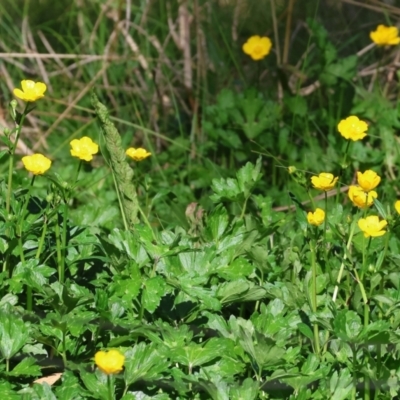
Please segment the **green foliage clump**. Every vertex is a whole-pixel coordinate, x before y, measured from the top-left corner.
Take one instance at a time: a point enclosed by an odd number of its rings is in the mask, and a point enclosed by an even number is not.
[[[5,60],[13,62],[2,65],[6,78],[0,85],[7,116],[0,115],[1,131],[0,167],[2,171],[0,206],[0,394],[6,399],[247,399],[343,399],[397,399],[399,390],[400,208],[398,188],[398,138],[399,118],[397,73],[393,70],[399,38],[395,27],[379,27],[400,11],[395,6],[379,3],[388,20],[384,21],[361,3],[329,2],[318,8],[310,2],[281,1],[107,2],[80,1],[58,4],[8,1],[0,3],[4,29],[0,47]],[[139,145],[147,156],[127,161],[126,148]],[[365,25],[356,25],[347,18],[356,12]],[[12,59],[18,50],[27,54],[23,62]],[[36,44],[37,53],[25,49]]]

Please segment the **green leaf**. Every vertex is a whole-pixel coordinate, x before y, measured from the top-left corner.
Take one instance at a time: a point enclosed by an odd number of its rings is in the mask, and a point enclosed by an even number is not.
[[[222,179],[213,179],[212,181],[211,188],[214,194],[210,196],[210,199],[215,202],[218,202],[226,199],[232,201],[237,201],[240,197],[241,192],[237,180],[230,178],[226,179],[220,178]]]
[[[359,341],[358,337],[363,327],[361,319],[357,313],[351,310],[340,310],[336,316],[333,324],[334,326],[334,331],[337,336],[343,340],[348,342],[355,343]]]
[[[304,97],[298,96],[292,96],[294,97],[289,97],[285,98],[285,103],[287,107],[288,107],[292,114],[298,115],[302,117],[306,116],[307,114],[308,109],[307,102]]]
[[[219,311],[222,308],[219,300],[215,298],[215,291],[201,287],[194,286],[188,285],[182,286],[182,290],[184,290],[191,297],[200,300],[201,308],[204,309],[210,309],[215,311]]]
[[[226,282],[220,285],[216,293],[217,298],[221,301],[222,305],[223,304],[241,301],[255,301],[265,297],[267,291],[262,287],[256,286],[251,282],[244,280],[234,280],[236,281]]]
[[[0,392],[3,400],[21,400],[21,395],[16,393],[12,388],[12,384],[4,380],[3,380],[1,381],[0,382]]]
[[[224,279],[231,280],[237,280],[242,278],[246,278],[253,273],[255,268],[249,261],[241,257],[237,257],[232,263],[223,265],[216,270],[219,276],[223,277]]]
[[[303,323],[299,323],[297,327],[298,327],[299,331],[309,339],[312,341],[314,340],[314,336],[312,331],[310,327],[307,324]]]
[[[377,210],[380,215],[383,219],[387,219],[387,214],[386,210],[384,206],[378,199],[374,199],[373,205]]]
[[[145,250],[137,238],[132,232],[128,231],[123,231],[116,228],[115,227],[108,237],[108,240],[119,250],[124,254],[128,255],[130,259],[135,260],[139,266],[144,265],[149,259],[147,254]],[[140,236],[143,240],[151,242],[153,239],[151,232],[148,232],[144,228],[140,230]],[[146,232],[149,234],[144,234]],[[136,229],[140,229],[139,227]]]
[[[222,236],[226,230],[229,224],[229,219],[228,214],[226,210],[222,205],[218,205],[207,218],[207,231],[209,231],[213,240],[218,241]]]
[[[18,303],[18,298],[16,295],[9,293],[7,294],[1,298],[0,303],[0,308],[2,308],[7,304],[14,306]]]
[[[148,312],[153,313],[159,305],[161,299],[166,293],[166,284],[164,279],[160,276],[156,276],[156,277],[148,279],[143,283],[145,287],[143,291],[142,298],[143,306]]]
[[[343,79],[349,81],[356,75],[358,58],[355,54],[347,57],[343,58],[336,62],[328,64],[324,69],[320,76],[321,83],[330,86],[336,85],[338,78]]]
[[[171,400],[170,396],[166,393],[162,393],[151,396],[146,395],[144,392],[140,391],[129,391],[128,393],[121,398],[121,400]]]
[[[237,179],[240,191],[244,194],[245,198],[249,197],[250,194],[256,183],[260,180],[262,176],[261,169],[261,163],[262,159],[260,155],[257,160],[256,165],[249,162],[244,165],[237,173]]]
[[[230,327],[228,325],[225,319],[221,316],[208,312],[204,312],[204,316],[208,318],[208,322],[207,326],[211,329],[213,329],[221,333],[223,337],[229,338],[231,335]]]
[[[234,121],[244,132],[248,139],[254,139],[260,135],[260,134],[268,129],[273,127],[278,120],[280,115],[280,106],[276,102],[265,100],[265,98],[254,89],[246,90],[243,95],[239,95],[238,98],[237,107],[230,110],[230,115]]]
[[[246,378],[241,384],[231,388],[229,398],[232,400],[253,400],[257,399],[257,396],[259,392],[259,386],[257,382],[252,380],[251,378]]]
[[[39,265],[39,260],[31,258],[25,262],[21,262],[17,264],[16,268],[14,269],[12,279],[23,281],[27,285],[34,288],[40,292],[43,292],[43,287],[48,284],[48,278],[57,272],[55,269],[45,265]]]
[[[217,98],[217,102],[218,108],[225,109],[230,109],[235,107],[235,102],[234,95],[232,91],[228,89],[222,89],[220,93],[218,94]]]
[[[176,348],[171,354],[171,357],[173,361],[189,367],[191,369],[196,366],[199,366],[209,362],[216,358],[220,357],[224,353],[221,351],[225,349],[225,347],[220,340],[221,339],[214,338],[216,339],[210,339],[204,346],[192,342],[185,346],[180,348]]]
[[[9,360],[12,357],[25,345],[27,340],[29,336],[29,329],[22,320],[18,317],[8,312],[3,309],[0,313],[0,351],[4,358]]]
[[[29,344],[29,343],[24,346],[23,345],[22,353],[34,355],[48,355],[48,352],[45,348],[44,350],[44,345],[41,343]]]
[[[8,250],[9,246],[8,241],[1,237],[0,238],[0,253],[3,254]]]
[[[119,297],[125,297],[128,299],[136,299],[139,294],[142,283],[142,278],[139,270],[137,268],[135,273],[133,273],[134,269],[131,268],[132,273],[130,277],[118,275],[114,276],[113,280],[110,284],[110,291],[114,296]]]
[[[161,330],[162,336],[162,342],[157,336],[157,340],[161,341],[159,342],[171,349],[178,347],[182,347],[183,346],[192,339],[193,332],[189,330],[189,325],[171,326],[167,323],[163,323],[159,325]]]
[[[387,321],[379,320],[378,321],[370,322],[362,331],[359,337],[359,341],[367,345],[376,345],[380,344],[384,345],[390,343],[391,324]]]
[[[68,324],[68,328],[72,336],[79,337],[91,327],[89,326],[98,326],[92,323],[91,322],[98,318],[98,314],[94,312],[90,311],[81,311],[77,312],[75,310],[70,313],[66,316],[69,320]]]
[[[30,388],[26,388],[18,392],[24,397],[21,398],[25,398],[27,397],[31,400],[57,400],[56,396],[53,394],[52,389],[47,383],[42,383],[44,384],[35,384]]]
[[[347,368],[340,369],[340,374],[338,375],[337,371],[334,372],[330,380],[330,394],[329,398],[332,400],[344,400],[348,399],[351,392],[353,388],[353,379],[350,372]]]
[[[112,384],[113,386],[116,378],[112,375],[107,375],[103,373],[99,370],[96,370],[95,373],[91,372],[81,369],[80,374],[82,380],[84,384],[90,393],[92,397],[96,399],[103,400],[109,400],[109,396],[107,380],[108,376],[113,380]]]
[[[169,362],[165,354],[161,352],[155,344],[146,345],[143,341],[125,353],[126,360],[125,365],[124,377],[126,385],[128,386],[139,380],[151,380],[158,379],[163,375],[161,374],[169,369]]]
[[[14,376],[25,376],[23,375],[32,376],[40,376],[42,373],[40,368],[36,363],[36,359],[32,357],[28,357],[23,359],[20,363],[15,366],[13,370],[9,373],[9,375]]]
[[[56,388],[56,394],[58,400],[72,400],[70,399],[78,400],[85,399],[89,397],[90,393],[85,390],[80,384],[78,379],[71,371],[65,370],[62,377],[62,384]]]
[[[305,362],[302,367],[300,372],[295,377],[281,378],[282,381],[288,384],[294,388],[296,392],[300,391],[304,387],[311,383],[324,378],[328,375],[330,368],[329,366],[320,366],[319,358],[314,354],[310,354]],[[288,372],[296,371],[296,368]]]

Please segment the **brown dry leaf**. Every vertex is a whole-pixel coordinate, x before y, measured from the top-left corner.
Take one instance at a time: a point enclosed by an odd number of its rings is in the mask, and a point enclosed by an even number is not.
[[[55,383],[61,378],[62,374],[63,373],[56,373],[49,376],[40,378],[32,382],[35,384],[41,384],[46,383],[51,386]]]

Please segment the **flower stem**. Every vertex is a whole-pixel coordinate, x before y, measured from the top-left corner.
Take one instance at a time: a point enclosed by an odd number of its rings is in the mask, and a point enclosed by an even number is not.
[[[63,362],[64,368],[68,367],[67,366],[66,348],[66,335],[65,328],[63,328],[62,335],[62,352],[61,354]]]
[[[315,239],[312,239],[310,243],[311,260],[312,276],[312,310],[315,315],[317,311],[317,276],[316,253],[316,246]],[[316,354],[320,354],[319,331],[317,322],[314,322],[313,326],[314,334],[314,350]]]
[[[46,216],[47,208],[43,217],[43,225],[42,234],[40,240],[38,244],[38,248],[35,257],[35,259],[39,259],[43,247],[44,241],[47,231],[47,214]]]
[[[20,216],[21,220],[19,224],[20,226],[20,231],[22,234],[22,226],[23,220],[27,219],[26,218],[25,215],[29,202],[31,195],[32,188],[34,184],[36,176],[34,175],[33,174],[31,181],[23,206]]]
[[[241,214],[239,219],[243,219],[244,215],[246,210],[247,204],[249,197],[246,197],[242,208]]]
[[[355,219],[352,223],[350,230],[349,237],[346,246],[347,252],[345,252],[343,256],[343,260],[340,267],[337,279],[337,283],[334,289],[334,292],[332,297],[332,301],[335,302],[338,294],[339,286],[344,270],[345,265],[345,261],[347,258],[347,253],[350,249],[351,244],[355,229]]]
[[[108,392],[108,396],[109,400],[114,400],[114,389],[111,375],[107,375],[107,380]]]
[[[20,257],[22,262],[25,262],[25,258],[24,258],[22,238],[23,232],[23,222],[26,218],[25,216],[30,197],[32,188],[34,184],[35,179],[35,175],[33,175],[23,206],[22,210],[20,214],[20,220],[18,226],[18,240],[20,251]],[[27,286],[27,311],[32,311],[33,298],[32,289],[30,286]]]
[[[330,264],[328,258],[328,245],[326,237],[327,237],[328,214],[328,198],[326,190],[324,193],[325,195],[325,214],[324,225],[323,242],[325,261],[326,269],[329,275],[330,282],[334,281],[333,280],[331,268],[330,269]]]
[[[27,114],[28,107],[28,103],[27,103],[24,111],[19,122],[15,122],[17,126],[15,140],[13,144],[10,149],[9,165],[8,176],[8,181],[6,201],[6,209],[8,215],[10,209],[12,189],[12,183],[14,164],[15,153],[19,139],[23,123],[25,118]]]
[[[67,241],[68,221],[68,205],[65,201],[63,207],[63,222],[62,243],[62,282],[64,282],[65,268],[65,262],[67,245]]]
[[[76,184],[78,180],[79,175],[82,165],[82,161],[81,159],[78,165],[78,168],[77,169],[74,183]]]
[[[56,239],[56,247],[57,261],[58,271],[59,281],[61,284],[62,280],[62,272],[61,268],[62,262],[62,258],[60,234],[59,221],[59,215],[60,214],[56,213],[55,233]]]
[[[343,158],[343,159],[338,176],[340,180],[342,178],[343,172],[346,167],[347,169],[347,158],[351,142],[352,141],[348,140],[347,143]],[[340,188],[338,184],[337,188],[336,201],[336,205],[340,204],[339,203],[340,195]]]

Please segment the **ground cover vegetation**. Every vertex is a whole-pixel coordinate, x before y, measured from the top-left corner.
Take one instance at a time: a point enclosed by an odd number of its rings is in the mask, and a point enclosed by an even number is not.
[[[2,0],[0,47],[0,190],[0,393],[2,399],[248,399],[397,399],[400,386],[400,277],[399,108],[399,8],[391,1],[201,0],[88,1]]]

